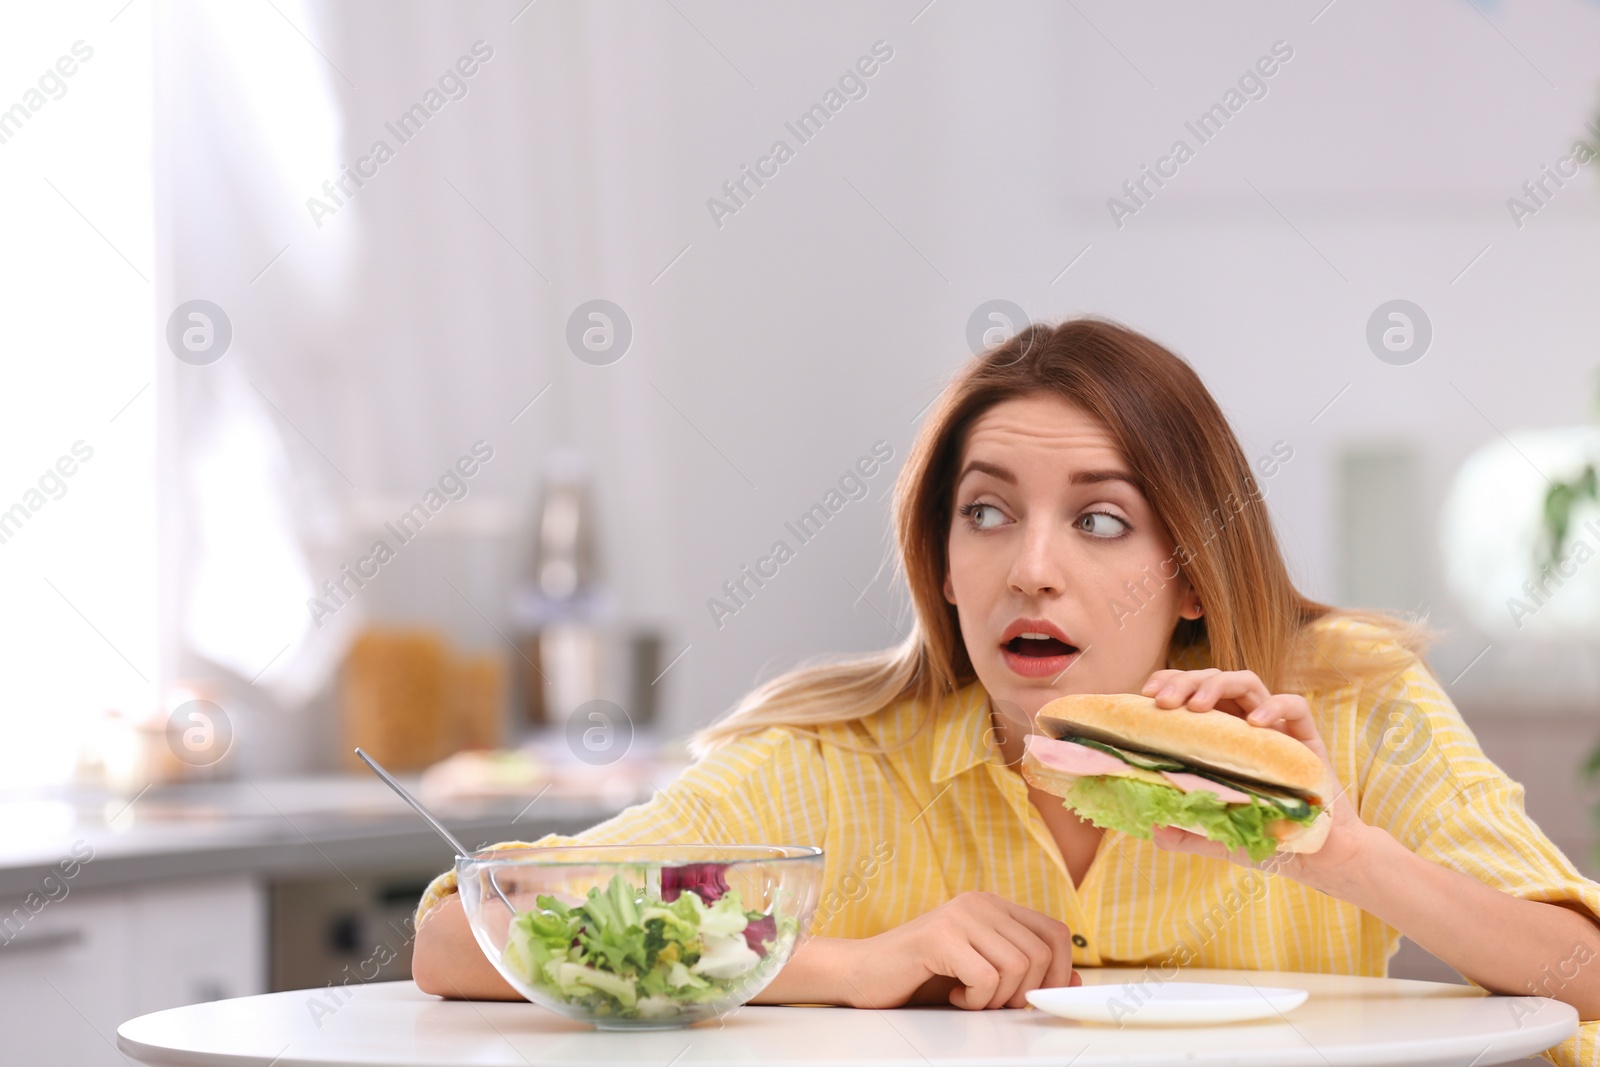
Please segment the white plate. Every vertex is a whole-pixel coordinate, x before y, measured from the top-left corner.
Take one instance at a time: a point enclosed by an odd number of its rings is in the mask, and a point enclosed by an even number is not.
[[[1026,999],[1033,1006],[1051,1014],[1078,1021],[1115,1025],[1206,1025],[1275,1017],[1302,1004],[1310,996],[1307,990],[1275,987],[1258,987],[1152,979],[1140,982],[1035,989],[1026,992]]]

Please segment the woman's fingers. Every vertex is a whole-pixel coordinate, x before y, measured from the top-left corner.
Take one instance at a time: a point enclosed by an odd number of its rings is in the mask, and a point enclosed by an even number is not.
[[[950,992],[949,999],[951,1004],[959,1008],[974,1010],[986,1007],[992,999],[1001,979],[1000,971],[968,941],[958,941],[948,946],[947,962],[954,976],[961,985]]]
[[[1152,697],[1159,707],[1176,708],[1187,706],[1192,710],[1210,710],[1219,698],[1233,698],[1258,690],[1263,699],[1267,694],[1264,687],[1251,671],[1224,672],[1214,668],[1192,671],[1157,671],[1143,689],[1144,694]]]
[[[1213,841],[1201,835],[1174,826],[1159,826],[1153,828],[1152,842],[1160,849],[1227,859],[1228,848],[1220,842]]]
[[[1159,850],[1200,854],[1215,854],[1215,850],[1207,847],[1216,844],[1198,835],[1172,826],[1163,825],[1152,827],[1152,842]]]
[[[1259,866],[1249,859],[1247,852],[1243,849],[1231,850],[1224,844],[1176,827],[1163,826],[1153,828],[1152,842],[1161,850],[1187,853],[1221,859],[1247,866]]]
[[[1272,697],[1249,713],[1248,719],[1253,725],[1278,728],[1299,740],[1308,742],[1315,739],[1318,735],[1308,702],[1301,695],[1283,694]]]
[[[1164,669],[1153,673],[1142,688],[1141,694],[1156,698],[1165,687],[1172,684],[1182,676],[1191,672],[1173,669]]]
[[[1271,701],[1273,696],[1259,677],[1252,670],[1226,671],[1209,668],[1196,671],[1167,670],[1155,672],[1142,689],[1142,693],[1153,698],[1158,706],[1166,708],[1186,707],[1190,710],[1203,711],[1219,708],[1234,713],[1251,713]]]
[[[1002,899],[1004,905],[1014,919],[1033,933],[1044,943],[1049,952],[1049,960],[1041,981],[1042,987],[1051,988],[1067,985],[1072,973],[1073,947],[1070,929],[1066,924],[1040,912]]]
[[[1041,940],[1015,921],[1002,917],[992,926],[979,924],[971,933],[971,944],[995,968],[999,977],[986,1003],[978,1002],[975,997],[969,997],[969,1002],[979,1007],[995,1008],[1026,1004],[1021,998],[1026,989],[1038,987],[1048,961],[1048,951]]]
[[[966,891],[922,916],[860,943],[863,951],[851,973],[860,983],[848,976],[843,979],[852,989],[851,1003],[871,1007],[943,1002],[968,1010],[1025,1006],[1028,990],[1082,983],[1072,968],[1072,936],[1066,925],[1046,915],[985,891]],[[874,989],[870,998],[862,990]]]
[[[969,893],[959,897],[941,937],[953,952],[946,957],[946,964],[963,986],[951,992],[950,1003],[970,1009],[1026,1006],[1025,994],[1030,989],[1068,984],[1072,978],[1070,933],[1064,923],[990,893]],[[979,966],[967,950],[974,951],[986,966]]]
[[[1250,671],[1221,672],[1201,681],[1185,704],[1192,710],[1202,711],[1215,709],[1221,701],[1229,701],[1241,712],[1250,712],[1267,702],[1272,697],[1261,679]]]

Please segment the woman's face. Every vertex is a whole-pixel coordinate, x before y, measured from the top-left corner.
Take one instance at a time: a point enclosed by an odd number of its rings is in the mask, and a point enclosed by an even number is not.
[[[944,595],[956,607],[963,639],[979,680],[1003,715],[1031,720],[1048,700],[1065,694],[1137,692],[1152,672],[1164,668],[1168,643],[1178,619],[1199,617],[1200,606],[1180,573],[1174,547],[1105,428],[1084,411],[1054,394],[1007,400],[987,410],[971,425],[958,469]],[[1049,641],[1020,637],[1019,633],[1050,634]]]

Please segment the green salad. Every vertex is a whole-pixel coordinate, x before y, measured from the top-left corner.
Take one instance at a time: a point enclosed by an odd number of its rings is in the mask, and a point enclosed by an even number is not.
[[[690,1007],[722,999],[761,977],[756,970],[780,942],[791,940],[799,928],[796,918],[744,910],[738,894],[716,879],[706,886],[679,889],[669,901],[616,875],[603,890],[592,887],[584,901],[571,906],[549,895],[536,896],[537,909],[518,913],[512,920],[501,961],[512,973],[539,992],[600,1017],[647,1018],[675,1015]]]

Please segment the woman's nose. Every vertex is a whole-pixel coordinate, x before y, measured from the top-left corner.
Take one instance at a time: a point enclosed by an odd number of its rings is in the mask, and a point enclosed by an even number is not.
[[[1053,531],[1044,526],[1036,524],[1026,528],[1018,545],[1017,555],[1013,558],[1009,579],[1011,586],[1025,596],[1062,593],[1064,580],[1063,548]]]

